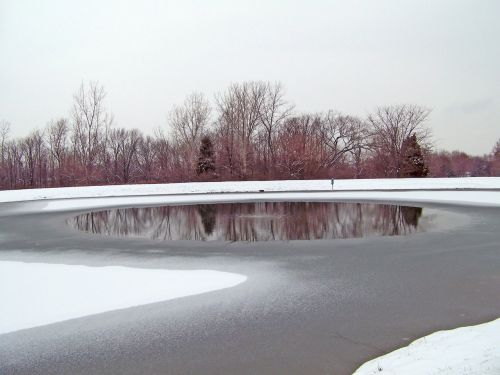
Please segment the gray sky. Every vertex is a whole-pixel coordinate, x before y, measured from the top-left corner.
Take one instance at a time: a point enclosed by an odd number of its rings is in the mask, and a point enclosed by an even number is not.
[[[378,105],[410,103],[426,106],[433,110],[429,121],[437,148],[460,149],[473,154],[489,153],[500,134],[500,0],[440,0],[250,1],[134,1],[0,0],[0,118],[11,122],[13,136],[23,136],[36,127],[43,127],[49,120],[69,115],[73,94],[83,81],[98,80],[107,90],[106,106],[114,113],[116,125],[131,128],[137,127],[149,133],[159,126],[166,127],[167,115],[172,105],[181,103],[186,95],[195,90],[205,93],[210,99],[232,82],[248,80],[280,81],[285,85],[288,98],[296,104],[296,111],[318,111],[332,109],[364,116]]]

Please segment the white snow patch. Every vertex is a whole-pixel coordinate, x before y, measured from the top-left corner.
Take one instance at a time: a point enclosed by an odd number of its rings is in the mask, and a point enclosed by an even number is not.
[[[500,191],[425,191],[414,190],[410,191],[369,191],[299,192],[250,193],[193,194],[185,195],[137,196],[91,198],[59,199],[43,202],[43,206],[27,206],[17,208],[17,212],[25,213],[41,211],[47,211],[58,212],[85,209],[89,210],[124,206],[131,207],[158,205],[168,205],[191,204],[266,201],[325,201],[348,202],[391,202],[404,204],[409,203],[436,203],[472,206],[500,206]]]
[[[500,374],[500,318],[491,322],[479,325],[459,328],[452,330],[440,331],[416,340],[406,347],[399,349],[381,357],[371,360],[360,367],[353,375],[398,375],[402,374],[409,375],[495,375]]]
[[[336,180],[333,189],[330,180],[247,181],[140,185],[118,185],[0,191],[0,203],[23,202],[14,206],[4,206],[0,212],[0,216],[46,211],[57,212],[85,209],[90,210],[104,208],[176,204],[217,203],[225,202],[306,200],[313,201],[362,202],[419,203],[435,203],[470,206],[489,206],[500,207],[500,178],[491,177],[487,178],[437,178],[415,179],[378,179]]]
[[[152,195],[191,194],[210,193],[238,193],[266,191],[272,192],[329,191],[333,189],[329,179],[321,180],[289,180],[267,181],[234,181],[157,184],[96,186],[14,190],[0,191],[0,203],[20,201],[72,198],[106,197]],[[468,178],[413,178],[391,179],[340,179],[334,181],[334,191],[407,190],[452,189],[500,189],[500,177],[472,177]]]
[[[9,261],[0,261],[0,334],[53,323],[94,314],[199,294],[235,286],[248,279],[244,275],[208,270],[181,270],[143,269],[117,266],[91,267],[80,265],[71,265],[36,263],[28,263]]]

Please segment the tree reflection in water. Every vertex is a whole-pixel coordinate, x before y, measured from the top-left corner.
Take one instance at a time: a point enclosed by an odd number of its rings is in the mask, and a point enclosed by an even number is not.
[[[237,241],[300,240],[351,238],[373,235],[405,235],[422,229],[419,223],[423,212],[422,208],[387,205],[309,202],[258,202],[256,203],[207,204],[199,205],[120,209],[84,214],[68,220],[71,226],[83,231],[107,235],[130,236],[166,240],[196,240],[207,241],[214,240]]]

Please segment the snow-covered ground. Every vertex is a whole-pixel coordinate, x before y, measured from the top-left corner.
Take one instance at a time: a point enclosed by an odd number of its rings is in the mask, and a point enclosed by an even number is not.
[[[361,366],[353,375],[373,375],[377,374],[386,375],[495,375],[500,374],[500,318],[491,322],[475,326],[463,327],[452,330],[440,331],[419,339],[404,347],[379,358],[374,359]]]
[[[491,206],[500,207],[500,178],[473,178],[433,179],[421,179],[336,180],[332,191],[331,180],[253,181],[196,183],[146,185],[123,185],[0,191],[0,203],[25,202],[14,207],[4,207],[0,212],[0,216],[41,211],[67,211],[79,209],[90,210],[109,207],[207,203],[260,200],[289,201],[298,200],[321,201],[379,202],[408,203],[430,203],[478,206]]]
[[[117,266],[93,267],[73,265],[16,262],[10,261],[0,261],[0,317],[0,334],[109,311],[131,307],[214,291],[235,286],[245,281],[247,277],[237,274],[208,270],[183,270],[143,269]]]
[[[293,180],[271,181],[237,181],[165,184],[131,185],[122,185],[36,189],[0,191],[0,203],[7,202],[69,198],[133,196],[147,195],[184,194],[217,193],[249,193],[261,191],[271,192],[329,191],[332,187],[329,179],[323,180]],[[334,191],[338,192],[343,191],[394,190],[421,190],[444,189],[500,189],[500,177],[473,177],[469,178],[435,178],[413,179],[350,179],[334,180]]]

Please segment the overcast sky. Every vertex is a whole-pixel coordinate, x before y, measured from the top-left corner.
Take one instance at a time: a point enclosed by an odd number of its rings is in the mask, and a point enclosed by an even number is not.
[[[167,127],[167,115],[172,105],[181,103],[186,95],[195,90],[203,92],[213,101],[213,95],[234,82],[249,80],[281,81],[285,85],[288,97],[296,106],[296,112],[334,110],[365,116],[379,105],[411,103],[432,108],[429,123],[438,149],[460,149],[473,154],[489,153],[500,134],[500,0],[440,0],[250,1],[138,1],[0,0],[0,118],[10,122],[13,136],[22,136],[56,118],[69,115],[74,93],[83,81],[98,80],[107,90],[106,106],[114,114],[116,126],[141,129],[148,133],[160,126]]]

